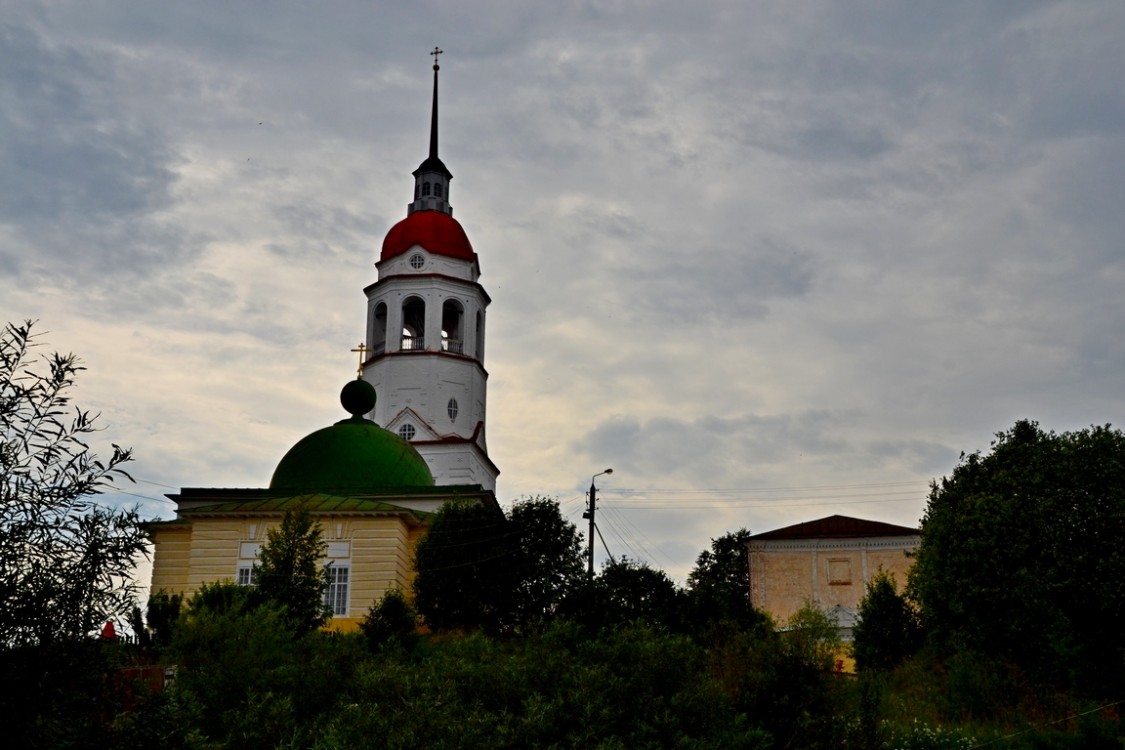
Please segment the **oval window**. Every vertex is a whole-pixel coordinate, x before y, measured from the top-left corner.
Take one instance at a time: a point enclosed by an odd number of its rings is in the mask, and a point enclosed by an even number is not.
[[[411,424],[403,424],[399,429],[399,436],[408,441],[413,439],[416,433],[415,427]]]
[[[447,412],[451,422],[455,421],[459,411],[458,403],[455,398],[450,398],[447,404]]]

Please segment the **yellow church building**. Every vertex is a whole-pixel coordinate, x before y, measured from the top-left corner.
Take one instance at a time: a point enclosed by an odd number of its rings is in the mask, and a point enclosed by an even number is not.
[[[334,613],[332,628],[353,628],[372,603],[393,587],[409,593],[413,575],[413,553],[431,514],[452,498],[498,506],[493,492],[499,470],[488,456],[485,434],[487,372],[484,366],[485,316],[490,299],[480,281],[480,261],[449,203],[452,175],[438,155],[438,54],[433,50],[433,95],[428,156],[413,173],[413,201],[407,205],[407,216],[388,230],[376,265],[378,280],[364,289],[367,302],[358,378],[346,386],[340,400],[350,417],[301,439],[280,461],[268,487],[259,489],[187,488],[167,496],[176,503],[176,518],[147,524],[154,552],[151,590],[190,595],[206,583],[227,580],[251,586],[258,551],[289,508],[305,507],[320,524],[327,542],[330,583],[326,598]]]
[[[329,585],[325,598],[333,613],[331,628],[352,630],[374,602],[392,588],[409,592],[413,577],[413,549],[425,532],[428,518],[447,500],[458,499],[493,505],[500,512],[493,493],[477,485],[436,486],[427,464],[410,443],[361,416],[375,408],[375,391],[366,381],[357,380],[346,384],[340,400],[351,416],[302,439],[282,457],[268,487],[259,489],[187,488],[167,496],[176,503],[176,518],[147,524],[154,547],[152,590],[190,595],[206,583],[226,580],[252,586],[255,560],[269,530],[279,525],[285,511],[304,506],[321,526],[327,546]]]

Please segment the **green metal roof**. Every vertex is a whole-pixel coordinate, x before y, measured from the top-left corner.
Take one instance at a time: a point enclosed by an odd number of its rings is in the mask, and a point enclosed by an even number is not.
[[[270,484],[270,490],[289,490],[313,493],[320,491],[340,491],[350,494],[357,491],[374,491],[395,488],[417,488],[434,486],[434,480],[425,461],[413,446],[398,436],[359,416],[354,416],[306,436],[291,448],[278,465]]]
[[[303,507],[314,513],[329,513],[336,514],[359,513],[369,514],[378,512],[405,513],[421,516],[429,515],[423,512],[408,509],[390,503],[372,499],[345,497],[321,493],[281,497],[269,497],[241,500],[234,500],[196,507],[183,511],[183,515],[238,514],[279,514],[292,509]]]

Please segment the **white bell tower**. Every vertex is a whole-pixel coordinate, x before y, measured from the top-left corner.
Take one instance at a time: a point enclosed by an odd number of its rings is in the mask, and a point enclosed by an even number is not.
[[[408,205],[408,216],[391,228],[384,240],[377,268],[378,280],[364,290],[367,297],[366,358],[361,368],[362,378],[373,385],[378,395],[372,421],[410,441],[425,459],[438,485],[478,485],[493,492],[499,470],[488,457],[485,436],[487,373],[484,367],[485,312],[490,299],[478,280],[480,273],[478,258],[460,224],[453,217],[448,193],[452,175],[438,156],[438,56],[442,51],[435,47],[433,96],[429,155],[414,172],[414,201]]]

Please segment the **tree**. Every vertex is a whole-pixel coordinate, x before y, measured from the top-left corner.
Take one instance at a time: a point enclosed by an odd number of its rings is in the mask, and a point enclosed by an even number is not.
[[[747,544],[752,532],[744,528],[734,532],[730,532],[712,540],[711,549],[701,553],[687,581],[689,616],[693,622],[692,629],[698,632],[708,631],[721,624],[741,628],[754,626],[764,617],[751,606],[748,553]]]
[[[360,629],[367,641],[370,649],[375,652],[389,646],[412,647],[417,637],[417,613],[401,590],[396,588],[386,591],[379,601],[374,603],[360,624]]]
[[[134,604],[136,588],[131,575],[136,557],[147,549],[137,510],[107,507],[96,498],[121,478],[131,479],[122,467],[133,458],[130,450],[114,445],[109,461],[101,461],[87,446],[88,436],[98,430],[97,415],[72,406],[70,394],[77,373],[85,369],[73,354],[55,354],[34,358],[31,351],[37,344],[32,322],[6,325],[0,336],[0,645],[46,644],[79,638],[92,632],[108,619],[127,618]]]
[[[921,531],[921,544],[909,580],[909,593],[919,603],[923,620],[938,648],[947,653],[966,650],[997,656],[1044,681],[1102,691],[1122,688],[1121,665],[1125,656],[1125,641],[1120,636],[1121,621],[1125,620],[1125,434],[1108,426],[1058,434],[1042,431],[1034,421],[1019,421],[1007,432],[997,433],[990,455],[965,455],[950,477],[933,484]]]
[[[575,589],[560,608],[563,615],[592,629],[598,630],[636,624],[652,628],[679,630],[682,624],[683,605],[682,594],[664,571],[653,568],[645,563],[623,558],[605,564],[597,576]]]
[[[859,620],[853,630],[853,652],[858,670],[890,671],[916,651],[920,644],[921,630],[916,611],[897,590],[893,575],[881,570],[866,585],[865,595],[859,604]]]
[[[261,548],[255,570],[256,598],[285,606],[286,620],[298,633],[307,633],[321,626],[332,614],[323,600],[328,583],[325,571],[319,564],[327,548],[320,524],[314,520],[306,507],[286,510],[280,527],[268,530],[267,541]]]
[[[842,652],[842,644],[837,623],[824,612],[810,603],[790,615],[782,634],[782,642],[785,652],[804,664],[822,672],[827,672],[833,669],[836,656]]]
[[[574,524],[562,517],[558,500],[537,496],[519,500],[512,508],[508,516],[511,529],[515,539],[513,571],[515,587],[513,594],[514,621],[519,628],[538,627],[552,618],[566,595],[584,580],[585,574],[581,537]]]
[[[415,550],[415,578],[413,585],[416,606],[425,623],[435,630],[484,630],[491,633],[503,632],[511,623],[513,610],[515,533],[499,509],[472,502],[453,500],[444,504],[435,515],[428,531]]]

